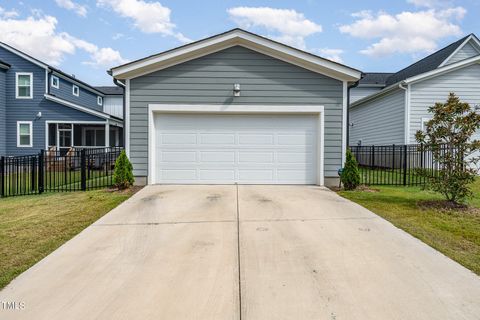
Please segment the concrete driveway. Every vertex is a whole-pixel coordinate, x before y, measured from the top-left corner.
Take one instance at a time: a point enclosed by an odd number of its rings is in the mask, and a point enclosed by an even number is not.
[[[480,319],[480,278],[451,260],[365,209],[323,188],[304,186],[174,186],[152,186],[144,189],[20,276],[0,293],[0,302],[23,302],[23,310],[0,310],[0,319],[256,319],[260,320],[275,319],[349,319]]]

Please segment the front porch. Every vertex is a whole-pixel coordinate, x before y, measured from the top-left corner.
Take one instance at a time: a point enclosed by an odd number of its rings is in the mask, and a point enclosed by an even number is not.
[[[46,122],[47,130],[46,132],[47,136],[47,144],[46,146],[47,150],[57,150],[67,152],[71,149],[99,148],[112,147],[123,147],[123,129],[119,123],[101,122]]]

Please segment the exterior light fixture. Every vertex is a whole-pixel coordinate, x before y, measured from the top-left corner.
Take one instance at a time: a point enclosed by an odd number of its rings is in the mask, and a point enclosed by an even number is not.
[[[37,118],[41,118],[42,117],[42,113],[43,112],[39,111],[36,116]]]
[[[241,92],[240,86],[241,85],[237,83],[233,85],[233,94],[235,97],[239,97],[240,95],[240,90]]]

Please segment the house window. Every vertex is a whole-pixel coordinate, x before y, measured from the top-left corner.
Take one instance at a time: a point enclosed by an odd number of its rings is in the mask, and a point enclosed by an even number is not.
[[[52,75],[51,78],[51,86],[54,88],[59,89],[59,78],[55,76]]]
[[[16,73],[16,98],[19,99],[31,99],[33,96],[33,88],[32,73]]]
[[[78,97],[79,95],[79,87],[75,85],[73,85],[72,89],[72,93],[73,95]]]
[[[103,104],[103,98],[100,96],[98,96],[97,99],[97,104],[100,106],[104,105]]]
[[[32,122],[30,121],[18,121],[17,124],[17,147],[32,147]]]

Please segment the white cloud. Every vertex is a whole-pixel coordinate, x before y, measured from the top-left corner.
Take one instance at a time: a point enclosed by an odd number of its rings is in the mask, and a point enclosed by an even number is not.
[[[314,50],[317,52],[322,56],[326,58],[327,59],[334,61],[334,62],[343,63],[343,60],[341,56],[344,52],[345,51],[341,49],[323,48],[322,49]]]
[[[113,35],[112,38],[114,40],[118,40],[124,37],[124,34],[122,33],[117,33]]]
[[[0,17],[4,19],[13,18],[18,16],[19,15],[17,11],[13,9],[11,10],[7,10],[1,7],[0,8]]]
[[[60,65],[66,54],[75,54],[78,49],[87,52],[91,59],[87,64],[102,67],[109,67],[127,62],[118,52],[110,48],[100,48],[94,44],[70,35],[68,33],[56,31],[57,21],[55,17],[49,15],[40,17],[29,17],[25,19],[4,19],[0,20],[0,40],[45,62],[56,66]]]
[[[74,11],[76,14],[82,17],[86,17],[87,15],[87,7],[84,5],[78,4],[71,0],[55,0],[58,6],[68,10]]]
[[[236,7],[226,10],[231,18],[241,27],[247,29],[254,27],[260,27],[264,28],[269,32],[273,32],[277,34],[268,36],[281,42],[289,44],[305,50],[305,38],[311,35],[322,31],[321,25],[317,24],[312,21],[307,19],[303,14],[291,9],[280,9],[265,7]]]
[[[97,6],[109,8],[124,18],[128,18],[133,20],[134,26],[144,33],[158,33],[167,36],[172,36],[184,43],[192,41],[180,33],[175,31],[176,25],[170,20],[171,10],[167,7],[163,6],[160,2],[148,2],[140,0],[97,0]]]
[[[360,52],[372,56],[384,56],[396,53],[410,53],[431,52],[437,49],[437,44],[438,40],[450,36],[460,36],[462,33],[461,29],[457,22],[465,16],[466,10],[461,7],[455,7],[438,10],[432,9],[414,12],[403,12],[396,15],[392,15],[384,12],[374,14],[368,11],[364,11],[351,15],[357,19],[354,23],[340,26],[340,31],[357,38],[366,39],[377,39],[374,43]]]

